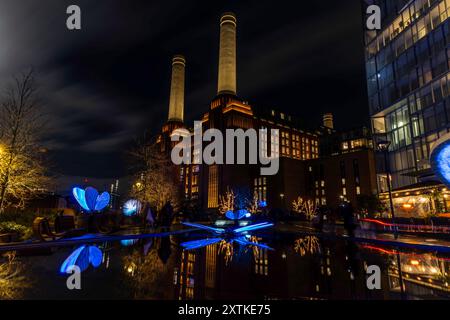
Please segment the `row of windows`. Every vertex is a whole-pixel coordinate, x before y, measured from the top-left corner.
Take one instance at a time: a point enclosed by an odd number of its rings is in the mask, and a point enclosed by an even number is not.
[[[218,167],[216,166],[211,166],[209,167],[208,188],[208,208],[217,208],[219,204],[218,179]]]
[[[259,201],[267,201],[267,179],[266,177],[263,177],[255,179],[254,184],[254,191],[257,196]]]
[[[418,41],[426,36],[431,31],[448,18],[448,14],[450,7],[450,0],[442,0],[428,13],[422,16],[422,13],[431,6],[439,2],[435,0],[417,0],[414,4],[402,12],[392,24],[381,34],[367,46],[367,60],[373,57],[378,53],[384,50],[391,51],[391,53],[397,56],[399,55]]]
[[[306,160],[319,158],[318,157],[319,150],[318,145],[318,140],[312,139],[305,137],[301,137],[295,134],[291,134],[287,132],[281,132],[281,153],[283,156],[292,157],[295,159],[299,159]]]
[[[412,144],[413,139],[426,136],[439,131],[445,130],[450,122],[450,99],[449,95],[450,83],[450,74],[445,77],[424,88],[415,94],[401,101],[395,106],[395,110],[384,117],[380,119],[374,119],[374,128],[376,133],[387,133],[389,141],[393,142],[390,149],[394,151]]]
[[[367,80],[370,108],[371,112],[374,113],[389,106],[399,98],[427,84],[433,79],[449,70],[450,66],[450,51],[445,48],[446,44],[450,44],[450,23],[446,23],[443,27],[439,29],[434,33],[434,37],[428,37],[406,52],[394,62],[380,68],[378,62],[371,61],[367,64],[368,76]],[[442,33],[445,32],[445,37]]]
[[[315,181],[314,185],[316,200],[322,198],[326,197],[326,193],[325,170],[324,165],[319,165],[319,167],[309,167],[310,176],[309,177],[309,181]],[[348,180],[348,176],[346,168],[346,162],[342,160],[339,164],[339,170],[341,183],[342,195],[344,197],[348,196],[347,191],[348,186],[347,184]],[[358,159],[354,159],[352,162],[353,177],[355,186],[355,191],[356,195],[361,195],[361,188],[360,171]]]

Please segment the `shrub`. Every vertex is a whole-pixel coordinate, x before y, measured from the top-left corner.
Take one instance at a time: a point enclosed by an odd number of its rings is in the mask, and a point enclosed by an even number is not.
[[[19,234],[20,238],[23,239],[27,239],[31,236],[32,230],[31,228],[11,221],[7,222],[0,222],[0,234],[12,233],[16,233]]]

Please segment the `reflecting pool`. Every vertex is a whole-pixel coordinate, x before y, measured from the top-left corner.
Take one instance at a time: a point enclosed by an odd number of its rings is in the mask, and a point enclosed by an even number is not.
[[[397,250],[393,248],[351,242],[346,240],[325,239],[312,235],[295,236],[291,234],[273,233],[255,235],[233,241],[213,237],[207,233],[196,232],[166,237],[78,245],[67,247],[32,249],[0,253],[0,299],[151,299],[174,300],[233,299],[304,300],[341,299],[446,299],[450,297],[449,281],[450,256],[429,252]],[[61,271],[72,264],[80,264],[81,273],[81,290],[68,290],[66,284],[68,275]],[[381,290],[368,290],[367,285],[367,266],[378,265],[382,270]],[[185,246],[189,244],[202,243],[198,246]]]

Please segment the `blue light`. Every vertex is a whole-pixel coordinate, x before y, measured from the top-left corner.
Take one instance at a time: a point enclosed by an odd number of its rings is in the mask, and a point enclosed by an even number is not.
[[[89,187],[85,190],[78,188],[73,188],[72,192],[76,200],[83,209],[89,212],[100,211],[107,207],[110,201],[110,196],[108,192],[105,192],[99,195],[97,190],[91,187]]]
[[[447,185],[450,183],[450,145],[448,145],[443,148],[440,151],[437,155],[436,160],[437,169],[438,173]]]
[[[90,211],[90,210],[86,202],[85,195],[85,190],[78,188],[73,188],[73,194],[75,198],[81,207],[85,210]]]
[[[124,205],[123,210],[123,214],[128,217],[134,216],[137,215],[141,208],[141,204],[138,200],[134,199],[130,199],[132,200],[128,200]]]
[[[126,247],[130,247],[136,244],[139,241],[136,239],[129,239],[127,240],[121,240],[120,242],[122,246]]]
[[[435,143],[432,149],[430,159],[431,165],[435,174],[446,186],[450,186],[450,134],[446,134],[440,139]]]
[[[236,211],[229,211],[226,213],[226,217],[230,220],[240,220],[244,218],[248,218],[251,217],[251,213],[250,213],[246,210],[240,210]]]
[[[91,263],[94,268],[98,268],[102,263],[102,259],[103,255],[100,249],[94,246],[87,246],[83,245],[72,252],[66,260],[62,264],[59,270],[61,274],[66,274],[70,271],[73,266],[77,266],[82,272],[86,270]]]
[[[226,231],[223,229],[219,228],[215,228],[199,224],[194,223],[190,223],[185,222],[181,223],[186,226],[197,228],[204,230],[211,231],[218,234],[222,234]]]
[[[247,226],[240,228],[234,230],[235,233],[243,233],[245,232],[258,230],[268,228],[274,226],[274,224],[272,223],[265,222],[263,223],[255,224]]]
[[[186,250],[192,250],[201,248],[221,242],[224,239],[220,238],[211,238],[213,239],[208,239],[198,240],[182,243],[181,246]]]
[[[259,203],[259,207],[262,208],[266,208],[267,206],[267,201],[260,201]]]
[[[250,241],[246,240],[246,238],[242,237],[240,238],[235,238],[234,241],[242,245],[247,246],[255,246],[260,248],[269,250],[273,251],[273,248],[270,247],[264,244],[257,243]]]

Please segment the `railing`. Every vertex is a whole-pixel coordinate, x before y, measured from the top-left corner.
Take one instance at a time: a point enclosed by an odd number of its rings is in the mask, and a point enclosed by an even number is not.
[[[385,231],[389,231],[391,232],[398,231],[414,233],[450,233],[450,226],[437,226],[433,224],[429,225],[425,225],[403,224],[397,224],[389,223],[374,219],[361,219],[358,221],[365,223],[374,224],[380,227]],[[364,223],[362,226],[364,230]]]

